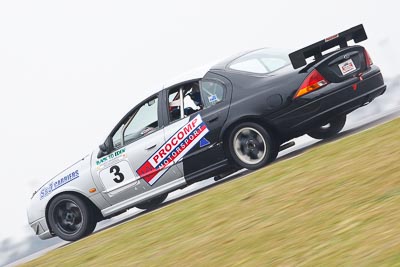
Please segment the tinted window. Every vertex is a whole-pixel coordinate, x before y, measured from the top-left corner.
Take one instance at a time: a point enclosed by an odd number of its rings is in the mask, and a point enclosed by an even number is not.
[[[235,70],[248,72],[260,74],[266,74],[272,72],[290,64],[290,61],[288,55],[285,51],[267,48],[248,53],[236,59],[229,64],[229,68]]]

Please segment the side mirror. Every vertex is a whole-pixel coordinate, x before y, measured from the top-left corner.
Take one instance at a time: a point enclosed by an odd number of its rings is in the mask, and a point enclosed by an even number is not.
[[[100,151],[106,153],[107,151],[107,147],[105,143],[101,144],[99,147]]]
[[[103,156],[107,155],[111,151],[112,145],[112,140],[110,136],[109,135],[103,144],[99,145],[99,149],[100,149],[98,153],[97,158],[103,157]]]
[[[105,143],[104,143],[100,145],[99,148],[100,149],[97,155],[97,158],[100,158],[106,155],[107,155],[107,149]]]

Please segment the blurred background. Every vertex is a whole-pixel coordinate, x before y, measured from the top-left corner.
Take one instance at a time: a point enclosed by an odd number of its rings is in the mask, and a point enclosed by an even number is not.
[[[359,24],[363,23],[369,39],[361,44],[368,49],[374,63],[380,66],[388,86],[387,93],[368,106],[359,110],[348,119],[350,124],[366,117],[387,112],[400,106],[400,36],[398,12],[399,4],[395,1],[383,2],[368,0],[322,2],[317,0],[293,1],[192,1],[22,1],[0,1],[0,121],[1,125],[0,138],[2,146],[0,157],[2,176],[0,180],[2,191],[0,195],[0,265],[13,261],[56,243],[58,239],[42,241],[37,238],[27,224],[25,206],[34,190],[65,167],[89,153],[103,141],[108,133],[124,114],[150,93],[160,89],[163,82],[186,71],[245,50],[263,47],[281,47],[295,50]]]

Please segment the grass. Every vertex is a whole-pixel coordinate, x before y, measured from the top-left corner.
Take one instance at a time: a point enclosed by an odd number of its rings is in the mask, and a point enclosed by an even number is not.
[[[97,233],[83,240],[51,252],[22,266],[238,266],[400,266],[400,118],[379,127],[315,148],[296,158],[274,164],[245,177],[217,186],[203,193],[173,204],[120,226]]]

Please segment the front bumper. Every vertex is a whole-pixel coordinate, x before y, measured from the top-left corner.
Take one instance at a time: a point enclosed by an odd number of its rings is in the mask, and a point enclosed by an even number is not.
[[[46,219],[47,218],[43,217],[31,223],[30,224],[31,228],[32,228],[36,235],[38,235],[40,239],[44,240],[47,239],[52,238],[53,236],[50,231],[47,224]]]

